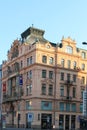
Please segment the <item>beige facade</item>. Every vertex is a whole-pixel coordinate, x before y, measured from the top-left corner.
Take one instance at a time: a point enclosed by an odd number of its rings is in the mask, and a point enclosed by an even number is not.
[[[14,125],[18,127],[34,127],[45,128],[53,126],[57,128],[71,129],[72,127],[79,128],[79,123],[78,119],[79,115],[82,115],[82,94],[85,89],[86,79],[87,61],[86,59],[87,51],[76,47],[76,42],[69,37],[67,38],[62,38],[61,43],[62,43],[62,47],[60,46],[61,44],[57,44],[50,42],[44,38],[44,31],[33,27],[31,27],[21,34],[21,40],[15,40],[12,45],[8,53],[8,60],[3,62],[2,69],[3,74],[2,77],[2,87],[4,87],[3,94],[3,104],[2,108],[6,121],[6,125]]]

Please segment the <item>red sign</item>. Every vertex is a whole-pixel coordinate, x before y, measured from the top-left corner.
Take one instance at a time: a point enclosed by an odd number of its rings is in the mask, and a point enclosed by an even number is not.
[[[3,92],[6,92],[6,82],[4,82],[3,85]]]

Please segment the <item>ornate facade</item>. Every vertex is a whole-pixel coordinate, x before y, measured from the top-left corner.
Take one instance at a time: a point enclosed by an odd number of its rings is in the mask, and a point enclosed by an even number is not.
[[[8,57],[7,61],[4,61],[2,67],[2,87],[4,87],[3,92],[3,102],[2,106],[3,114],[6,120],[6,125],[12,125],[16,127],[32,127],[43,128],[52,127],[68,129],[75,128],[79,128],[79,121],[78,119],[81,114],[82,116],[82,106],[83,108],[82,99],[82,95],[85,88],[86,81],[87,59],[86,61],[87,51],[76,47],[76,42],[69,37],[65,38],[63,37],[60,44],[53,43],[49,41],[44,38],[44,31],[33,27],[31,27],[24,31],[21,35],[21,40],[15,40],[11,46],[10,50],[8,52]]]

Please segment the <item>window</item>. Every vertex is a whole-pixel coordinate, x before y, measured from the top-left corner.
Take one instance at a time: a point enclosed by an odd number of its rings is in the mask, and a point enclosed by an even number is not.
[[[82,52],[81,55],[84,60],[86,57],[86,53],[84,52]]]
[[[64,86],[60,86],[60,96],[64,96]]]
[[[85,82],[85,77],[82,77],[82,84],[86,83]]]
[[[71,106],[72,111],[75,112],[76,112],[76,104],[74,102]]]
[[[70,74],[68,72],[67,77],[67,81],[70,81]]]
[[[83,104],[81,102],[80,107],[80,112],[83,112]]]
[[[42,95],[46,95],[46,84],[42,84]]]
[[[60,76],[61,80],[64,80],[64,74],[65,73],[61,72],[61,78]]]
[[[63,58],[61,61],[61,66],[64,67],[64,62],[65,62]]]
[[[46,78],[46,70],[42,70],[42,78]]]
[[[32,79],[32,70],[31,70],[27,72],[27,78]]]
[[[60,102],[60,111],[64,111],[64,103],[62,102]]]
[[[50,47],[50,45],[47,45],[46,48],[49,49]]]
[[[71,61],[69,60],[68,59],[67,64],[67,65],[70,70],[71,65]]]
[[[32,93],[32,84],[30,84],[26,86],[26,96],[27,96]]]
[[[53,102],[43,101],[41,103],[41,109],[44,110],[52,110],[52,103]]]
[[[73,82],[76,82],[76,78],[77,78],[75,74],[73,76]]]
[[[30,64],[32,64],[32,55],[30,58]]]
[[[31,101],[26,101],[26,110],[30,110],[31,108],[31,104],[32,106]]]
[[[81,98],[83,98],[83,95],[84,89],[81,89]]]
[[[70,54],[74,53],[73,52],[73,50],[71,46],[66,46],[66,52]]]
[[[77,64],[75,60],[73,63],[73,69],[76,69]]]
[[[49,79],[53,79],[53,71],[49,71]]]
[[[23,66],[23,61],[21,61],[20,63],[20,67],[22,70]]]
[[[27,59],[27,66],[31,65],[32,63],[32,56],[28,58]]]
[[[49,90],[48,91],[50,96],[53,95],[53,85],[51,83],[49,86]]]
[[[43,63],[47,63],[47,56],[43,55],[45,56],[42,56],[42,61]]]
[[[80,69],[85,70],[85,64],[83,62],[82,67],[82,68]]]
[[[27,67],[30,63],[29,62],[29,58],[27,58]]]
[[[70,111],[70,103],[66,103],[66,111]]]
[[[20,111],[20,103],[18,103],[18,111]]]
[[[40,114],[38,114],[38,122],[40,119]]]
[[[63,130],[64,126],[64,115],[59,115],[59,129],[61,130],[62,129]]]
[[[76,89],[77,88],[73,87],[73,94],[72,95],[74,99],[76,96]]]
[[[49,60],[49,64],[53,64],[54,60],[53,57],[50,57]]]

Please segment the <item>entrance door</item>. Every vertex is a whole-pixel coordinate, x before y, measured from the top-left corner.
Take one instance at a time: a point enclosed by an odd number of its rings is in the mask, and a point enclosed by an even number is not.
[[[66,115],[65,120],[65,130],[69,130],[69,115]]]
[[[41,128],[44,129],[51,128],[52,124],[52,114],[47,114],[45,113],[41,115]]]

